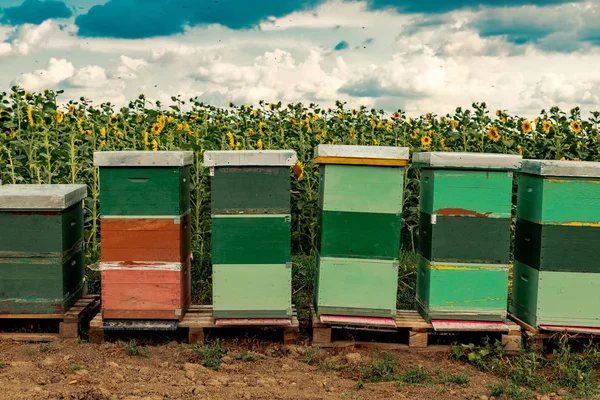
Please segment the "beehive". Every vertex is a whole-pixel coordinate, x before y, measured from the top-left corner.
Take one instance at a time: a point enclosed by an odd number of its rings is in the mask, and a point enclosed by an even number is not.
[[[204,155],[204,165],[210,168],[211,184],[213,309],[214,319],[261,318],[291,318],[291,248],[290,167],[296,163],[296,152],[289,150],[276,151],[207,151]]]
[[[193,152],[167,152],[124,151],[120,152],[98,152],[94,154],[94,164],[100,167],[101,261],[98,268],[102,271],[102,310],[104,319],[148,319],[179,320],[183,317],[189,305],[191,280],[190,273],[191,240],[190,201],[190,166],[193,161]]]
[[[84,292],[84,281],[83,218],[84,214],[83,201],[87,194],[86,185],[2,185],[0,189],[0,313],[21,314],[60,314],[68,310]]]
[[[524,160],[518,188],[516,237],[515,242],[515,263],[513,276],[511,313],[534,327],[549,325],[559,326],[600,327],[600,312],[597,305],[600,300],[600,274],[596,259],[600,242],[600,163],[591,162]]]
[[[395,318],[403,196],[404,168],[408,162],[408,148],[393,147],[319,145],[315,152],[315,163],[319,165],[319,194],[317,258],[317,268],[315,272],[315,310],[318,315],[339,315],[357,317]]]
[[[512,209],[513,172],[521,165],[521,157],[516,155],[472,153],[424,152],[413,154],[413,164],[421,169],[420,188],[420,215],[418,249],[420,256],[417,275],[417,305],[425,320],[475,320],[492,321],[504,319],[507,313],[508,273],[510,257],[510,232]]]

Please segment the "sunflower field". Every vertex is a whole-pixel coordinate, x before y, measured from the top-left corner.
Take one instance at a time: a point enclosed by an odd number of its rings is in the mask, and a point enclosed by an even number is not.
[[[600,111],[583,116],[578,107],[566,112],[555,107],[541,112],[537,118],[531,120],[508,114],[504,110],[490,111],[484,103],[474,103],[471,109],[458,108],[447,115],[428,114],[410,118],[400,110],[392,114],[369,108],[348,109],[341,101],[332,108],[323,108],[316,105],[270,103],[263,101],[251,106],[231,104],[222,109],[191,98],[188,102],[174,95],[170,104],[152,103],[142,96],[120,109],[109,103],[95,105],[85,98],[62,105],[57,98],[64,92],[47,90],[42,93],[29,93],[15,86],[10,92],[0,92],[0,180],[4,183],[85,183],[89,186],[86,202],[86,234],[87,263],[93,263],[99,258],[99,176],[92,162],[94,151],[123,150],[192,150],[195,154],[192,183],[193,248],[197,281],[206,286],[210,272],[210,214],[208,170],[202,167],[203,152],[207,150],[294,149],[299,160],[292,172],[293,253],[310,254],[315,247],[318,169],[313,166],[313,150],[319,143],[409,147],[411,151],[462,151],[522,154],[525,158],[581,160],[597,160],[600,153]],[[406,172],[403,235],[403,248],[414,251],[418,217],[418,172],[409,168]]]

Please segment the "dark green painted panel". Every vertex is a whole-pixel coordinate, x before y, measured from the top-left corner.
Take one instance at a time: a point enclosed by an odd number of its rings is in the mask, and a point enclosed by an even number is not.
[[[80,250],[67,258],[48,258],[0,259],[0,313],[39,313],[43,312],[52,313],[64,311],[80,297],[83,285],[84,265],[84,252]]]
[[[83,207],[79,203],[59,213],[55,212],[0,212],[0,258],[17,257],[17,258],[50,256],[59,257],[83,240]]]
[[[290,214],[290,171],[288,167],[215,167],[214,175],[211,179],[211,202],[212,214]]]
[[[392,314],[390,309],[359,308],[340,307],[320,306],[319,307],[317,303],[315,311],[317,315],[356,316],[366,317],[387,318],[391,318],[395,319],[396,316]]]
[[[258,217],[217,217],[212,219],[212,258],[213,264],[283,264],[290,262],[291,234],[290,218],[284,216]]]
[[[190,210],[190,166],[184,167],[142,167],[122,168],[106,167],[100,169],[100,211],[103,216],[116,216],[120,215],[135,216],[153,216],[157,215],[172,216],[180,215]]]
[[[532,326],[537,327],[538,290],[539,278],[539,271],[520,262],[516,261],[513,268],[512,291],[511,303],[509,309],[511,313]]]
[[[518,219],[516,224],[515,259],[535,269],[546,271],[581,272],[600,273],[600,266],[597,261],[600,247],[600,227],[584,227],[553,225],[541,225],[522,219]]]
[[[320,217],[319,231],[320,235],[319,246],[319,251],[322,256],[327,257],[380,259],[395,260],[399,258],[401,215],[334,211],[322,211]]]
[[[431,261],[452,261],[475,263],[504,264],[508,263],[510,259],[510,219],[506,218],[445,217],[436,216],[436,223],[432,224],[432,216],[425,213],[420,213],[418,249],[420,254]]]

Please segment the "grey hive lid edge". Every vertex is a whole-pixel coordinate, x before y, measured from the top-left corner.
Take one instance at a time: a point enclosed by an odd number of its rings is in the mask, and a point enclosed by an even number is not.
[[[522,160],[522,156],[518,155],[494,153],[447,152],[419,152],[413,154],[412,161],[415,166],[419,167],[442,168],[463,168],[486,169],[512,170],[516,170],[520,168]]]
[[[192,165],[194,160],[194,155],[192,151],[108,151],[104,152],[94,152],[94,165],[101,167],[141,167],[145,166],[152,167],[172,167]]]
[[[546,160],[524,160],[522,166],[521,172],[532,175],[549,176],[576,177],[600,178],[600,162],[580,161],[568,161]]]
[[[63,210],[72,206],[80,202],[87,197],[87,186],[82,184],[51,184],[45,185],[31,184],[11,184],[0,186],[0,209],[9,210]]]
[[[315,149],[314,154],[315,158],[320,157],[336,157],[359,158],[390,159],[409,160],[409,149],[405,147],[379,146],[338,145],[319,144]]]
[[[292,166],[296,164],[297,160],[296,152],[292,150],[226,150],[222,151],[205,151],[203,165],[207,167],[238,166]]]

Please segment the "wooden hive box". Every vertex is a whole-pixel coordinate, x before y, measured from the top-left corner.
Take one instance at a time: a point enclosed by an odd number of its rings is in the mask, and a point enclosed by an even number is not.
[[[413,164],[421,169],[420,210],[418,249],[421,259],[418,266],[417,287],[417,304],[422,315],[427,321],[440,319],[493,321],[504,319],[507,313],[508,273],[510,258],[510,232],[512,209],[513,171],[518,170],[522,157],[515,155],[472,153],[424,152],[413,154]]]
[[[23,185],[0,185],[0,313],[21,314],[61,314],[68,310],[84,293],[83,200],[87,195],[87,187],[83,185]]]
[[[315,152],[315,163],[320,164],[319,177],[319,193],[317,263],[315,274],[315,295],[314,302],[317,315],[339,315],[357,317],[395,318],[403,196],[404,168],[408,163],[408,149],[395,147],[319,145]]]
[[[190,198],[190,167],[193,162],[193,152],[168,152],[122,151],[118,152],[98,152],[94,154],[94,164],[100,167],[101,259],[99,268],[102,272],[102,301],[103,317],[107,319],[182,319],[190,303],[191,281],[190,277],[191,237]]]
[[[534,327],[557,326],[600,327],[600,312],[597,305],[600,300],[600,267],[597,263],[597,255],[600,242],[600,163],[593,162],[524,160],[518,188],[516,237],[515,242],[515,263],[513,277],[511,313]]]
[[[289,150],[276,151],[207,151],[204,155],[204,165],[210,167],[211,182],[213,309],[215,319],[260,318],[291,318],[291,250],[290,167],[296,163],[296,152]]]

